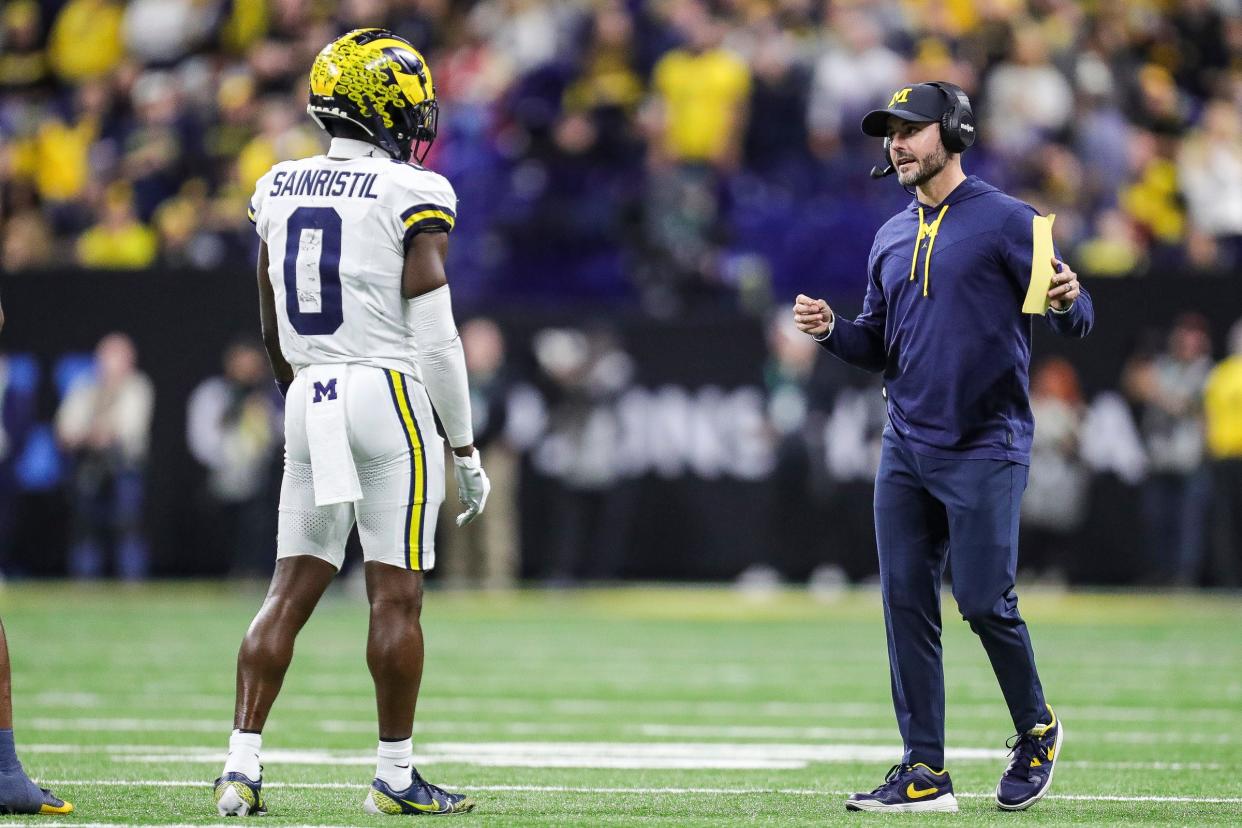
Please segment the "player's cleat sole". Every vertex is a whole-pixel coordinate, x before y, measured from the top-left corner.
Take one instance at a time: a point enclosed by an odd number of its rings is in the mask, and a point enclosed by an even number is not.
[[[1059,718],[1056,723],[1057,730],[1051,755],[1054,761],[1047,763],[1047,776],[1042,786],[1030,796],[1022,800],[1013,802],[1004,802],[1001,797],[1001,787],[998,783],[996,795],[996,803],[999,809],[1007,811],[1021,811],[1029,808],[1045,796],[1050,789],[1053,776],[1055,772],[1056,760],[1060,758],[1065,729]]]
[[[217,779],[214,785],[214,793],[218,815],[223,816],[258,816],[268,813],[261,789],[261,781],[253,782],[240,773],[229,773]]]
[[[925,802],[884,803],[872,800],[851,800],[846,802],[846,809],[851,811],[903,813],[918,812],[926,813],[935,812],[956,813],[959,809],[957,801],[953,794],[947,794]]]

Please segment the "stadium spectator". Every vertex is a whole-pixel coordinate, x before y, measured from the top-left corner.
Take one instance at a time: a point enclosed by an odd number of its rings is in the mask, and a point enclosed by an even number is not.
[[[114,0],[69,0],[61,8],[51,28],[48,39],[48,56],[52,68],[63,82],[76,83],[89,79],[105,77],[117,67],[124,57],[124,45],[122,37],[123,4]]]
[[[809,154],[806,112],[809,85],[806,68],[797,61],[796,43],[791,33],[769,25],[763,27],[757,35],[752,62],[753,76],[747,112],[749,116],[743,139],[743,157],[746,167],[764,176],[772,176],[788,185],[795,183],[803,176]]]
[[[1065,129],[1073,112],[1074,103],[1073,90],[1065,76],[1052,62],[1047,37],[1041,28],[1029,21],[1018,21],[1014,27],[1012,50],[1008,58],[992,71],[985,86],[983,98],[987,103],[984,128],[988,130],[988,144],[1009,158],[1016,159],[1028,154],[1046,140],[1056,137]]]
[[[77,242],[78,262],[88,267],[111,269],[140,269],[151,265],[156,259],[158,251],[156,234],[136,217],[134,210],[132,192],[127,184],[117,183],[107,188],[103,198],[102,219],[84,232]]]
[[[874,382],[849,375],[836,361],[823,358],[812,340],[796,332],[783,314],[771,318],[767,332],[769,355],[764,372],[767,395],[767,424],[774,442],[774,464],[766,491],[769,518],[765,531],[768,560],[758,566],[770,569],[766,581],[774,575],[799,580],[806,578],[811,592],[831,597],[849,580],[861,578],[875,570],[868,543],[874,544],[870,504],[872,483],[879,453],[879,434],[884,419],[882,399]],[[739,579],[739,583],[763,584],[764,569],[751,567]]]
[[[507,589],[515,586],[518,573],[518,548],[519,529],[516,498],[518,462],[516,453],[505,438],[506,402],[509,386],[506,368],[506,348],[503,334],[495,321],[480,316],[463,324],[460,330],[469,379],[475,444],[488,457],[488,475],[493,485],[487,509],[472,523],[455,531],[443,531],[436,541],[443,553],[441,567],[448,582],[456,586],[482,587],[486,589]]]
[[[1129,396],[1140,408],[1140,427],[1149,460],[1148,474],[1143,493],[1143,516],[1147,530],[1147,578],[1155,583],[1197,584],[1204,558],[1205,526],[1211,487],[1206,469],[1203,418],[1203,390],[1211,367],[1209,338],[1206,321],[1198,314],[1183,314],[1176,320],[1167,340],[1166,350],[1152,358],[1140,358],[1128,366],[1124,381]]]
[[[3,233],[0,237],[0,269],[11,271],[26,271],[44,266],[51,261],[53,246],[53,235],[49,224],[41,212],[34,210],[23,210],[10,218],[3,228]]]
[[[649,249],[647,267],[639,278],[645,306],[652,312],[666,315],[676,311],[690,295],[702,292],[716,277],[716,256],[725,231],[721,205],[722,175],[735,170],[741,159],[741,145],[747,119],[746,103],[751,89],[751,72],[743,59],[724,46],[727,22],[705,3],[689,0],[674,5],[675,25],[685,38],[685,44],[666,53],[653,68],[651,105],[647,107],[647,129],[650,139],[648,184],[644,230]]]
[[[1211,371],[1207,380],[1204,402],[1208,448],[1212,464],[1212,479],[1214,495],[1212,581],[1218,585],[1236,587],[1242,585],[1242,496],[1242,320],[1238,320],[1229,331],[1229,355]]]
[[[884,42],[884,32],[875,14],[861,7],[838,7],[834,3],[821,55],[815,62],[807,113],[807,121],[817,154],[829,154],[845,136],[854,138],[856,121],[873,105],[874,100],[898,85],[905,76],[906,61]]]
[[[1062,357],[1044,360],[1034,371],[1031,381],[1031,406],[1035,424],[1028,483],[1022,503],[1020,558],[1026,575],[1054,583],[1064,583],[1076,551],[1073,542],[1089,513],[1088,474],[1079,454],[1081,432],[1086,411],[1077,375],[1072,365]]]
[[[1096,215],[1094,232],[1077,247],[1077,259],[1082,262],[1083,271],[1094,276],[1107,276],[1120,277],[1142,273],[1145,266],[1144,251],[1133,224],[1125,214],[1117,210],[1106,210]]]
[[[43,15],[39,3],[34,0],[16,0],[5,5],[0,20],[0,43],[4,44],[0,55],[0,88],[3,92],[30,90],[38,87],[44,83],[48,75],[47,57],[42,42]]]
[[[206,36],[215,22],[213,18],[219,9],[219,4],[202,2],[198,0],[128,0],[122,20],[123,35],[128,56],[138,59],[148,65],[168,66],[183,58],[192,47]]]
[[[270,521],[273,486],[273,461],[281,444],[282,427],[279,398],[274,390],[265,354],[250,340],[238,340],[224,354],[223,374],[203,380],[190,396],[187,413],[187,441],[192,455],[207,469],[208,535],[212,538],[215,556],[230,559],[231,576],[270,576],[273,557],[275,525]]]
[[[1180,186],[1187,203],[1187,211],[1192,237],[1192,260],[1201,267],[1226,269],[1242,262],[1242,117],[1236,101],[1217,99],[1210,102],[1204,111],[1201,126],[1190,132],[1181,144],[1177,160]]]
[[[540,575],[551,586],[569,586],[581,580],[612,580],[619,576],[631,527],[633,493],[620,465],[617,396],[627,386],[634,368],[628,355],[620,349],[614,334],[604,327],[588,333],[570,329],[544,329],[532,341],[548,408],[546,426],[534,459],[537,467],[554,480],[554,490],[547,499],[550,512],[549,558]]]
[[[110,333],[96,346],[94,374],[77,382],[69,389],[56,414],[56,432],[63,449],[73,460],[70,494],[72,510],[70,574],[81,579],[104,575],[106,548],[112,545],[116,575],[126,580],[139,580],[149,575],[149,554],[142,527],[145,492],[145,468],[154,398],[152,381],[136,367],[137,354],[133,342],[124,333]]]
[[[531,293],[533,280],[552,269],[575,274],[537,291],[566,298],[637,295],[655,312],[671,314],[684,294],[730,295],[741,282],[728,276],[734,254],[759,255],[775,286],[791,286],[808,262],[822,260],[822,234],[798,224],[842,210],[840,171],[858,170],[859,136],[849,127],[866,101],[907,75],[952,80],[989,105],[979,172],[1012,186],[1035,204],[1057,210],[1062,245],[1090,243],[1101,272],[1194,266],[1225,271],[1237,255],[1233,161],[1224,164],[1216,191],[1196,173],[1230,152],[1198,139],[1238,95],[1239,23],[1220,4],[1202,0],[1134,13],[1122,5],[1007,0],[995,3],[753,4],[678,0],[656,3],[479,0],[463,3],[363,0],[347,3],[115,0],[12,1],[0,21],[0,180],[8,187],[37,179],[44,226],[6,210],[0,234],[29,249],[18,237],[50,226],[56,241],[74,245],[97,221],[98,192],[115,183],[129,185],[138,221],[157,225],[159,254],[124,256],[126,266],[165,264],[203,268],[242,264],[254,251],[242,212],[257,168],[322,150],[300,127],[303,67],[323,41],[353,25],[387,25],[409,35],[436,60],[438,90],[451,117],[430,163],[455,179],[475,207],[459,254],[480,277],[462,300]],[[555,227],[557,214],[574,218],[564,233],[579,250],[556,269],[529,243],[513,243],[531,213]],[[865,224],[886,212],[883,194],[854,192],[845,222]],[[778,248],[747,233],[760,220],[790,230]],[[185,202],[180,184],[189,176],[202,179],[207,205]],[[997,152],[1018,161],[1000,175],[993,165]],[[1064,146],[1073,149],[1080,175],[1069,177]],[[115,255],[84,259],[88,266],[115,266]],[[808,148],[825,166],[802,171]],[[764,177],[780,192],[755,191]]]

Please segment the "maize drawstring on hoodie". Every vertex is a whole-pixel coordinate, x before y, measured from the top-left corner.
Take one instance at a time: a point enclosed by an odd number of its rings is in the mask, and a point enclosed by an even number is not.
[[[925,224],[924,208],[920,205],[918,209],[919,226],[915,241],[914,252],[912,256],[909,281],[914,281],[920,246],[924,238],[929,239],[924,260],[924,272],[922,295],[928,297],[930,276],[930,262],[933,249],[940,225],[950,205],[946,203],[941,209],[935,221],[931,225]]]
[[[938,205],[920,205],[916,199],[878,230],[868,261],[868,280],[862,314],[852,321],[836,316],[830,333],[819,340],[824,348],[851,365],[884,374],[890,428],[916,453],[947,459],[1001,458],[1028,465],[1034,425],[1029,402],[1029,367],[1033,318],[1020,312],[1030,278],[1033,253],[1032,207],[970,175]],[[1046,322],[1057,334],[1084,337],[1094,324],[1092,300],[1085,289],[1066,313],[1047,312]],[[933,248],[936,256],[937,291],[929,291]],[[921,286],[916,282],[920,258],[923,270]],[[951,206],[953,221],[945,221]]]

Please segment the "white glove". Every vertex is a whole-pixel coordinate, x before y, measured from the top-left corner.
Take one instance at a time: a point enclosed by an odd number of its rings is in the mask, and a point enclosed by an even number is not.
[[[456,517],[456,526],[461,527],[473,521],[483,510],[492,485],[482,467],[479,451],[475,449],[470,456],[463,457],[453,454],[454,472],[457,484],[459,499],[467,510]]]

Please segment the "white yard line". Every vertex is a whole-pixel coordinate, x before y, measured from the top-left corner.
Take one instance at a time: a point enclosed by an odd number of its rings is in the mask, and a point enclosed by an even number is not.
[[[563,793],[669,795],[693,794],[724,795],[846,796],[853,791],[829,789],[780,788],[674,787],[618,787],[515,785],[468,785],[470,792]],[[1044,798],[1054,800],[1094,802],[1229,804],[1242,803],[1242,797],[1215,797],[1124,795],[1050,794]],[[178,787],[207,788],[210,784],[202,780],[56,780],[42,780],[46,784],[63,787],[80,786],[96,786],[100,787],[130,785],[149,787]],[[365,792],[365,785],[348,783],[286,783],[274,782],[264,784],[264,789],[354,789]],[[954,793],[958,798],[993,799],[994,793]],[[40,825],[56,824],[41,821]],[[461,786],[449,785],[453,789]],[[79,825],[84,823],[65,823]]]
[[[807,768],[811,763],[887,762],[901,753],[896,745],[835,744],[831,745],[770,743],[764,744],[719,743],[515,742],[420,743],[416,759],[419,764],[463,764],[488,767],[706,770],[745,769],[789,770]],[[115,764],[146,764],[167,766],[176,764],[217,765],[222,759],[223,747],[185,747],[154,745],[89,745],[33,744],[22,747],[30,754],[106,753]],[[268,765],[371,766],[375,760],[371,755],[349,750],[268,749],[263,756]],[[1224,769],[1221,764],[1193,762],[1116,762],[1067,759],[1065,766],[1100,770],[1189,771],[1212,771]],[[1006,752],[993,748],[958,748],[949,748],[945,755],[952,762],[1003,762]]]
[[[718,715],[725,718],[796,717],[822,721],[848,719],[891,718],[893,708],[886,702],[796,702],[775,700],[754,702],[617,699],[551,698],[540,700],[451,696],[428,694],[420,697],[420,709],[433,716],[437,711],[458,711],[463,713],[584,715],[619,714],[638,708],[649,716]],[[48,692],[35,695],[33,701],[37,706],[77,709],[111,706],[145,710],[219,709],[231,714],[231,695],[214,696],[195,692],[179,693],[172,691],[160,695],[119,693],[113,694]],[[1084,706],[1064,705],[1057,708],[1068,719],[1078,719],[1084,722],[1198,722],[1215,725],[1242,719],[1242,708],[1198,706],[1174,708],[1097,705]],[[355,694],[310,694],[303,689],[280,699],[279,708],[321,712],[330,707],[372,709],[374,701],[370,692]],[[996,703],[965,703],[948,705],[949,716],[975,717],[1004,715],[1003,704],[998,696]]]
[[[638,736],[659,738],[680,737],[711,739],[873,740],[886,742],[894,736],[895,727],[863,728],[775,725],[678,724],[606,721],[600,722],[479,721],[459,722],[432,719],[416,726],[416,734],[456,734],[460,733],[529,736],[549,735],[568,736],[614,731]],[[227,733],[231,727],[229,719],[191,718],[147,719],[127,717],[34,717],[21,723],[22,727],[37,731],[64,731],[118,733],[178,732]],[[1169,744],[1182,745],[1230,745],[1242,743],[1242,732],[1189,733],[1178,731],[1156,732],[1126,729],[1090,734],[1087,739],[1100,744],[1141,745]],[[327,733],[373,733],[376,726],[373,718],[352,720],[322,719],[309,725]],[[955,739],[980,742],[999,735],[977,730],[951,729],[950,734]]]

